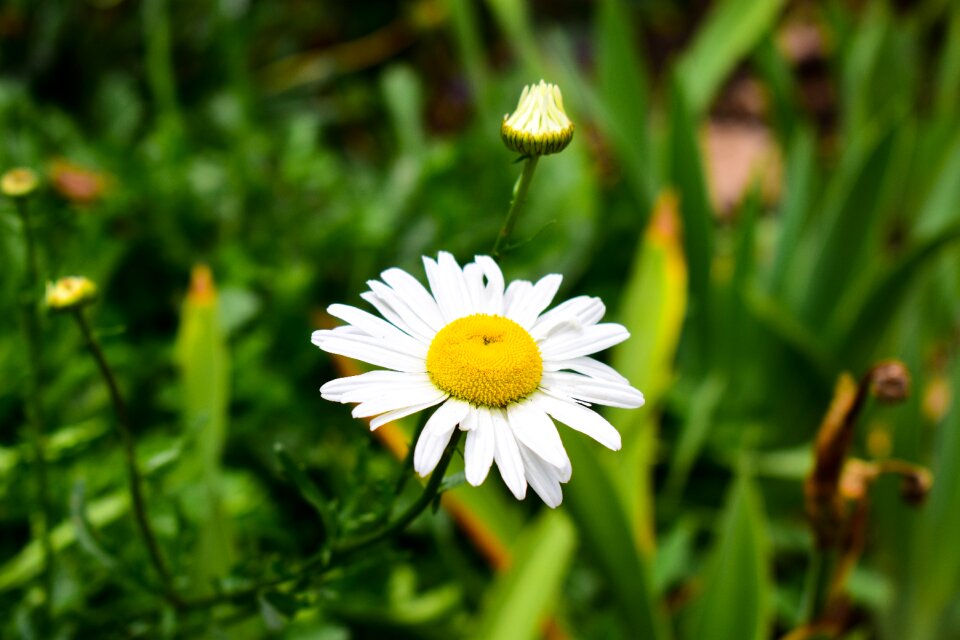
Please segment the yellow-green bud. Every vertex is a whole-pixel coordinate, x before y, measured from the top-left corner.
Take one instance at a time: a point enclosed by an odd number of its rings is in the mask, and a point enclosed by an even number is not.
[[[46,306],[53,311],[66,311],[84,306],[94,301],[97,295],[97,288],[94,282],[83,276],[71,276],[62,278],[56,281],[47,283],[45,299]]]
[[[524,88],[516,109],[513,113],[505,115],[501,127],[501,137],[508,148],[525,156],[540,156],[556,153],[563,150],[571,141],[574,133],[574,125],[567,116],[563,107],[561,92],[557,86],[541,80],[539,84],[528,85]]]
[[[39,184],[39,180],[35,172],[28,168],[14,168],[4,173],[0,179],[0,190],[5,195],[12,198],[21,198],[26,197],[36,190]]]

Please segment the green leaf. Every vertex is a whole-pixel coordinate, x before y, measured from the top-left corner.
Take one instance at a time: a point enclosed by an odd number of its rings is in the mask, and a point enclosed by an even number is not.
[[[73,486],[70,502],[71,519],[76,531],[76,538],[80,547],[102,565],[113,576],[129,584],[147,591],[151,591],[151,587],[141,571],[132,571],[126,566],[114,555],[104,548],[88,516],[85,494],[85,485],[83,481],[76,481]]]
[[[528,73],[533,73],[544,69],[540,54],[536,46],[537,41],[531,24],[527,2],[523,0],[487,0],[487,4],[498,25],[506,36],[512,47],[524,64]]]
[[[486,640],[520,640],[539,637],[538,625],[557,599],[575,550],[576,532],[567,515],[557,511],[546,511],[533,523],[524,529],[514,548],[514,562],[510,569],[499,576],[493,585],[483,610],[478,631],[470,637]]]
[[[689,637],[701,640],[759,640],[769,635],[771,609],[767,538],[761,502],[749,477],[742,472],[731,489],[716,543],[710,557],[700,597],[692,606]]]
[[[616,606],[625,637],[635,637],[650,640],[666,639],[670,637],[670,631],[660,604],[655,597],[651,582],[652,576],[646,559],[640,554],[632,534],[627,514],[623,511],[618,500],[614,499],[616,489],[606,467],[596,458],[595,443],[578,434],[563,439],[577,478],[565,487],[565,503],[573,516],[585,553],[593,559],[602,575]]]
[[[767,281],[769,289],[773,292],[780,291],[788,271],[792,266],[794,253],[811,205],[811,198],[814,191],[815,145],[813,133],[807,128],[799,129],[792,141],[787,158],[785,186],[779,218],[779,225],[773,264],[770,269]]]
[[[958,107],[958,96],[960,96],[960,5],[954,2],[949,17],[949,25],[938,72],[937,81],[934,86],[936,93],[935,103],[937,112],[945,117],[954,117]]]
[[[867,261],[870,247],[878,242],[877,228],[889,182],[887,176],[895,146],[895,131],[886,126],[878,135],[865,135],[856,139],[849,149],[821,207],[823,224],[813,249],[816,260],[809,278],[798,284],[806,289],[806,293],[802,316],[805,321],[821,323],[838,309],[837,302]]]
[[[0,592],[19,586],[37,576],[41,571],[43,560],[42,541],[34,538],[19,553],[0,567]],[[91,503],[87,512],[88,521],[92,527],[102,528],[116,520],[129,509],[128,494],[124,492],[116,492]],[[77,530],[72,521],[65,521],[52,529],[50,537],[54,551],[61,551],[77,541]]]
[[[274,448],[275,454],[287,478],[295,485],[302,496],[318,513],[324,528],[325,540],[335,539],[338,534],[337,527],[337,520],[329,502],[323,495],[321,491],[309,477],[300,464],[293,459],[281,443],[275,443]]]
[[[626,341],[617,346],[612,355],[613,366],[645,394],[646,404],[642,410],[607,409],[604,413],[623,435],[623,451],[616,461],[618,485],[631,522],[645,551],[654,548],[652,467],[656,450],[657,432],[656,412],[662,397],[674,378],[674,362],[687,302],[687,269],[682,250],[676,198],[666,193],[659,198],[654,214],[636,250],[630,274],[619,307],[619,320],[636,339]]]
[[[960,225],[955,225],[922,242],[881,275],[866,292],[851,297],[850,301],[842,307],[844,313],[830,330],[834,343],[843,345],[849,362],[864,364],[891,322],[897,310],[916,279],[942,251],[960,239]]]
[[[645,215],[651,206],[658,181],[654,164],[646,114],[650,112],[648,92],[649,81],[648,75],[634,43],[635,37],[630,28],[632,23],[621,0],[603,0],[600,4],[596,21],[597,63],[598,89],[602,114],[601,122],[623,163],[627,182],[633,190],[643,215],[639,222],[643,226]]]
[[[941,626],[944,617],[954,608],[960,582],[960,547],[955,542],[960,539],[960,511],[957,498],[960,494],[960,404],[955,399],[947,417],[939,426],[934,447],[935,458],[932,470],[935,480],[930,494],[916,525],[912,542],[906,550],[911,560],[908,565],[909,577],[897,600],[900,605],[899,610],[894,618],[896,631],[890,637],[908,637],[912,640],[930,640],[947,636]],[[951,388],[960,389],[960,358],[954,358]]]
[[[473,0],[446,0],[451,18],[450,22],[473,93],[480,108],[480,122],[489,122],[493,116],[489,86],[489,74],[485,59],[476,7]]]
[[[221,457],[227,433],[227,410],[229,403],[230,361],[224,332],[220,319],[219,303],[212,275],[207,267],[201,265],[194,268],[189,292],[182,307],[181,322],[176,344],[176,358],[180,368],[183,393],[183,420],[193,445],[183,457],[182,470],[185,483],[198,485],[204,494],[204,504],[198,524],[200,535],[194,550],[194,576],[199,593],[207,593],[214,582],[228,573],[233,559],[231,526],[223,507]]]
[[[960,206],[960,131],[953,138],[953,143],[937,167],[929,167],[928,170],[937,173],[929,193],[920,207],[915,230],[918,237],[930,237],[940,232],[951,224],[956,218],[957,211]]]
[[[723,396],[727,381],[716,374],[707,378],[693,394],[689,418],[684,421],[679,440],[674,450],[665,491],[668,497],[675,501],[679,499],[688,475],[706,440],[716,410]]]
[[[727,0],[716,4],[678,64],[678,74],[693,113],[700,114],[708,107],[716,92],[740,60],[752,50],[765,34],[771,30],[784,4],[784,0]]]
[[[691,348],[694,352],[697,363],[702,366],[710,360],[711,330],[711,268],[714,218],[703,170],[697,135],[699,120],[693,116],[681,83],[675,79],[671,97],[669,147],[669,174],[672,185],[677,189],[685,254],[688,266],[689,280],[689,316]]]

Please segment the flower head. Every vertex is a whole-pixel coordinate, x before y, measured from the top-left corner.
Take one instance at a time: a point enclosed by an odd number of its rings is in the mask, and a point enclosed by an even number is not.
[[[622,325],[600,322],[606,308],[597,297],[577,296],[547,311],[562,281],[558,274],[547,275],[535,283],[514,280],[505,289],[503,276],[494,259],[483,255],[461,268],[450,253],[440,252],[438,259],[423,258],[430,291],[406,271],[392,267],[381,274],[382,280],[369,280],[370,291],[360,294],[383,318],[347,305],[332,304],[327,312],[349,324],[334,329],[314,331],[311,342],[327,352],[354,358],[385,368],[328,382],[320,388],[323,398],[342,403],[357,403],[352,416],[370,419],[371,428],[439,405],[427,421],[414,449],[414,468],[422,477],[434,470],[455,429],[467,432],[465,451],[466,480],[474,486],[481,484],[495,461],[507,488],[520,500],[525,496],[528,484],[552,508],[562,502],[561,484],[570,480],[571,466],[555,425],[554,419],[591,437],[612,450],[620,449],[621,436],[609,422],[589,408],[592,403],[627,408],[641,407],[645,398],[624,377],[589,355],[625,340],[629,334]]]
[[[13,168],[5,173],[0,178],[0,190],[5,195],[11,198],[23,198],[35,191],[39,184],[39,180],[35,172],[28,168]]]
[[[563,150],[571,142],[574,132],[574,125],[564,111],[560,89],[556,85],[548,84],[541,79],[540,83],[527,86],[523,89],[518,105],[514,113],[505,115],[501,127],[501,137],[508,148],[525,156],[536,156],[552,154]]]
[[[94,301],[97,294],[97,288],[94,282],[84,276],[72,276],[62,278],[54,282],[48,282],[45,297],[45,305],[53,311],[64,311],[84,306]]]

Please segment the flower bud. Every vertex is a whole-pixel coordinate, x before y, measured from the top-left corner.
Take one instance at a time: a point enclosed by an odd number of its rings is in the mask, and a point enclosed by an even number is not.
[[[48,308],[54,311],[65,311],[82,307],[89,304],[95,300],[97,295],[97,288],[94,282],[83,276],[63,277],[55,282],[48,282],[45,297],[45,303]]]
[[[23,198],[29,196],[39,186],[39,180],[35,172],[28,168],[21,167],[12,169],[4,173],[0,179],[0,190],[6,196],[12,198]]]
[[[908,397],[910,390],[910,377],[909,372],[904,363],[896,360],[892,360],[879,363],[872,368],[870,379],[870,391],[879,402],[886,404],[893,404],[903,401]]]
[[[563,107],[561,92],[556,85],[548,84],[541,80],[539,84],[530,85],[524,88],[516,109],[513,113],[505,115],[501,127],[501,137],[508,148],[525,156],[538,156],[556,153],[563,150],[571,141],[574,133],[574,125],[567,116]]]
[[[914,472],[904,475],[902,479],[901,490],[902,499],[908,504],[912,506],[920,506],[926,501],[933,484],[933,476],[928,470],[921,468],[917,468]]]

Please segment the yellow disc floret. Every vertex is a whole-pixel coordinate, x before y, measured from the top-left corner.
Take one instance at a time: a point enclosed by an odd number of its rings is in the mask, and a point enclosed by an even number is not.
[[[453,397],[478,406],[503,407],[520,400],[534,392],[540,383],[543,370],[542,357],[535,342],[528,332],[511,319],[496,315],[476,314],[455,320],[439,331],[430,344],[426,362],[427,370],[434,384]]]

